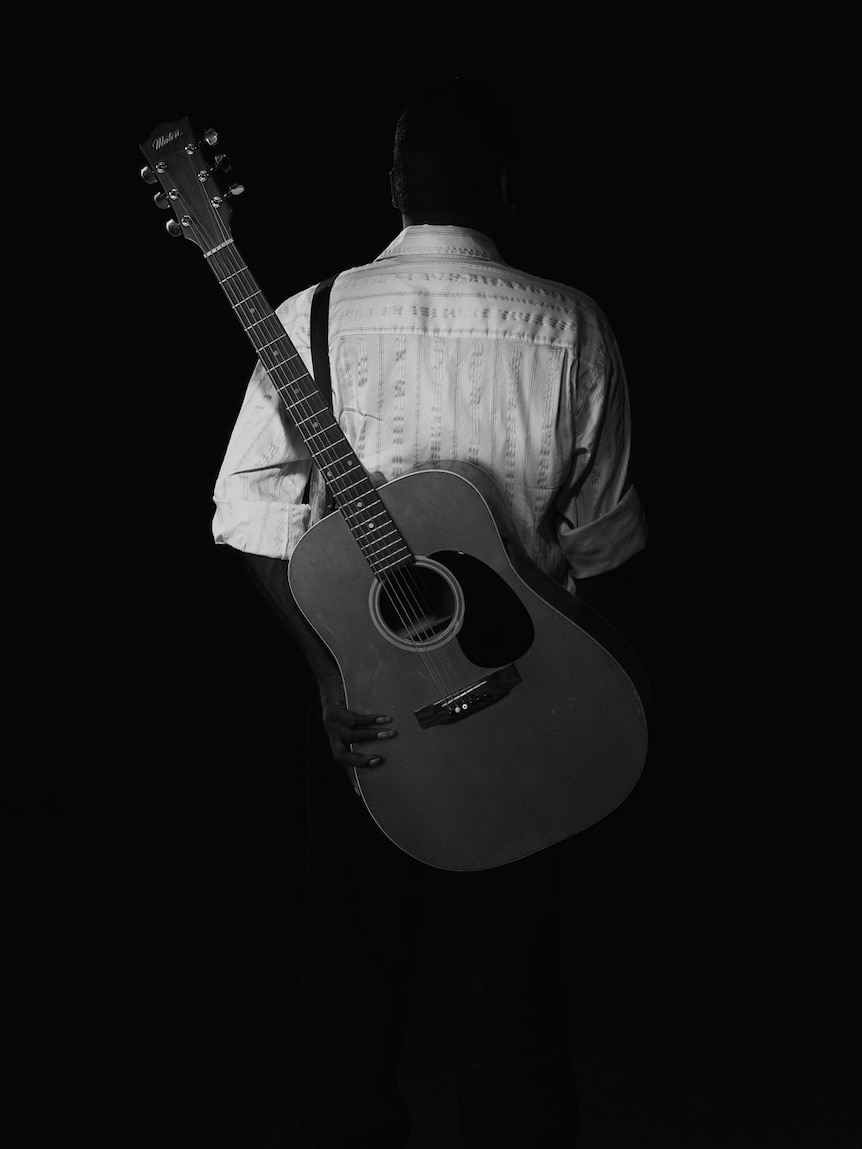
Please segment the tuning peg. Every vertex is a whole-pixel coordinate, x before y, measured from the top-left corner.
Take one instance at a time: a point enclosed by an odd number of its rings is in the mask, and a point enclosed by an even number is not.
[[[218,142],[218,132],[213,129],[208,129],[203,135],[203,139],[208,145],[213,146]]]
[[[245,190],[244,185],[238,184],[234,184],[224,192],[224,196],[216,196],[211,200],[212,206],[217,209],[222,206],[226,199],[241,195]]]
[[[183,235],[183,229],[179,222],[175,219],[171,219],[165,224],[166,231],[173,237],[177,237]]]
[[[164,210],[167,209],[171,206],[169,197],[163,190],[154,195],[153,200],[154,204],[160,209]]]
[[[156,174],[150,166],[146,165],[141,169],[140,174],[143,181],[149,184],[154,184],[157,180]]]
[[[228,155],[221,153],[214,156],[213,166],[211,171],[218,171],[220,170],[226,172],[231,170],[231,165]]]

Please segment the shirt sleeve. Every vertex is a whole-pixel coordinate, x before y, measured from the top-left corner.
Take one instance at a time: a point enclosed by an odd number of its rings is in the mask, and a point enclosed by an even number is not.
[[[569,569],[570,581],[592,577],[615,568],[641,550],[647,542],[647,524],[642,504],[630,476],[631,432],[630,406],[625,372],[617,342],[605,318],[598,312],[576,364],[573,461],[569,476],[556,498],[557,536]]]
[[[262,364],[258,363],[252,374],[217,477],[214,490],[215,513],[212,526],[214,541],[245,552],[288,561],[301,537],[322,514],[324,491],[304,442],[284,410],[277,391]],[[308,317],[313,287],[293,297],[277,309],[278,316],[307,367],[310,363]]]

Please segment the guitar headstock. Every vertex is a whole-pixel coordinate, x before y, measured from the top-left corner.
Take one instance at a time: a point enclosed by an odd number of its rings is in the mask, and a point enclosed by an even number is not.
[[[140,148],[149,163],[140,171],[144,182],[161,185],[161,190],[153,196],[157,207],[173,210],[173,216],[165,225],[170,235],[181,235],[197,244],[205,253],[209,253],[231,238],[229,223],[231,212],[230,199],[244,191],[239,183],[223,188],[220,176],[231,169],[227,155],[214,153],[219,135],[211,128],[196,139],[188,118],[176,122],[159,125]]]

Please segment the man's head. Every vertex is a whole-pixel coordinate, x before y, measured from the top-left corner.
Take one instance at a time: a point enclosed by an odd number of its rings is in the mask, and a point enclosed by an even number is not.
[[[396,126],[391,184],[393,203],[407,223],[453,223],[489,229],[497,226],[511,208],[511,176],[513,156],[513,135],[507,114],[492,94],[459,80],[432,85],[405,107]]]

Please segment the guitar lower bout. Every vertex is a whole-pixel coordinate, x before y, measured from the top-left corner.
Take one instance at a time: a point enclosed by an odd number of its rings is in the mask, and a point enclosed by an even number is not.
[[[490,480],[476,469],[453,464],[410,473],[377,489],[414,559],[381,576],[370,568],[342,516],[335,512],[308,530],[289,563],[290,584],[299,607],[338,663],[349,707],[363,713],[391,713],[398,736],[387,746],[382,767],[356,774],[365,806],[382,831],[401,849],[429,865],[456,870],[488,869],[529,855],[595,824],[626,798],[638,779],[646,756],[646,723],[641,699],[619,657],[628,651],[616,632],[531,564],[519,546]]]

